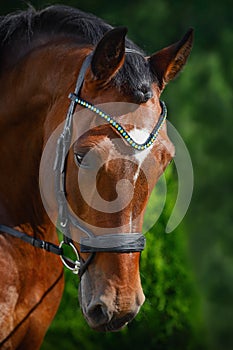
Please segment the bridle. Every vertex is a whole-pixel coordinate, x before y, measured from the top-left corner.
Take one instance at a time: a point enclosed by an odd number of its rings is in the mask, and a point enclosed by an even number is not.
[[[159,132],[165,120],[167,114],[165,104],[161,101],[162,112],[156,125],[149,137],[143,144],[139,144],[131,138],[123,126],[118,123],[115,119],[90,103],[81,99],[80,94],[86,71],[90,64],[93,53],[91,53],[85,59],[80,70],[74,93],[69,94],[71,100],[63,130],[58,140],[57,144],[56,157],[54,166],[55,174],[55,188],[58,206],[58,221],[61,231],[65,238],[60,247],[64,243],[74,245],[70,239],[71,235],[70,228],[71,224],[83,232],[87,237],[80,239],[80,249],[81,253],[91,253],[87,261],[81,265],[81,274],[83,274],[94,257],[94,254],[98,252],[115,252],[119,253],[132,252],[141,252],[145,246],[145,236],[141,233],[132,233],[99,235],[95,236],[93,232],[82,226],[78,220],[73,215],[69,209],[66,198],[66,160],[71,145],[72,131],[72,122],[76,106],[79,105],[88,109],[102,118],[114,128],[124,139],[131,146],[139,151],[144,150],[152,145],[156,139]],[[132,49],[128,52],[132,53]]]
[[[86,72],[92,60],[93,53],[90,53],[85,59],[80,70],[77,80],[74,92],[69,95],[71,101],[68,110],[63,130],[57,141],[56,155],[54,164],[55,180],[55,190],[58,207],[58,226],[59,230],[63,235],[63,239],[59,246],[53,244],[28,235],[5,225],[0,225],[0,231],[21,239],[34,246],[59,255],[64,265],[71,270],[81,278],[97,252],[107,252],[122,253],[141,252],[145,246],[145,236],[141,233],[108,234],[95,236],[93,232],[82,225],[78,219],[71,213],[66,198],[66,169],[68,152],[71,146],[73,117],[77,104],[88,109],[102,118],[116,130],[116,131],[125,141],[129,145],[139,152],[144,150],[151,146],[155,141],[162,126],[165,121],[167,114],[165,103],[160,101],[162,112],[156,125],[145,142],[140,144],[133,140],[123,126],[112,117],[90,103],[81,99],[80,94]],[[80,239],[80,253],[91,253],[85,262],[80,258],[79,254],[71,238],[71,225],[72,225],[86,235]],[[76,260],[74,261],[64,255],[63,245],[69,245],[73,250],[76,256]],[[142,54],[131,49],[126,49],[126,53],[135,53]]]

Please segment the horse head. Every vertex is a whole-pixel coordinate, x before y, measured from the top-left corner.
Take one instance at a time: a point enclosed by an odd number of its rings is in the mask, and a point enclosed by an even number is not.
[[[178,74],[188,58],[192,44],[192,31],[188,32],[180,41],[148,57],[144,56],[141,51],[127,47],[128,42],[125,38],[127,30],[123,27],[109,30],[94,48],[89,50],[86,56],[91,54],[90,63],[85,70],[78,98],[79,104],[74,117],[72,146],[69,151],[66,167],[66,190],[67,200],[73,213],[96,237],[111,234],[129,234],[142,232],[143,216],[149,196],[157,181],[174,155],[174,148],[167,134],[165,122],[160,128],[155,142],[145,143],[164,111],[159,98],[166,84]],[[81,278],[79,293],[80,304],[85,318],[91,327],[101,331],[118,330],[134,318],[145,299],[141,285],[139,269],[140,251],[122,251],[114,252],[114,248],[105,250],[97,250],[94,258]],[[80,249],[79,229],[71,229],[71,234],[83,262],[88,260],[90,254]]]

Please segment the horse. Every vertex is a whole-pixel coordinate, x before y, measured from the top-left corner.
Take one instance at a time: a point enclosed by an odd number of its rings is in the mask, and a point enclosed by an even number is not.
[[[0,349],[39,349],[47,330],[57,311],[64,289],[63,263],[80,276],[79,301],[84,316],[90,327],[98,331],[117,331],[134,319],[145,299],[141,285],[139,269],[140,255],[144,247],[142,231],[143,215],[152,189],[174,155],[174,147],[167,134],[166,127],[166,106],[160,100],[160,96],[167,83],[176,77],[185,64],[190,53],[193,39],[193,29],[189,30],[181,40],[148,56],[135,44],[126,37],[127,31],[125,27],[114,28],[95,16],[70,7],[62,6],[50,6],[37,12],[32,8],[0,18],[0,141],[1,145],[0,218]],[[55,169],[52,173],[54,188],[44,176],[45,189],[41,191],[40,172],[42,159],[46,173],[56,162]],[[42,197],[42,191],[56,192],[49,206],[53,206],[51,216]],[[107,210],[120,195],[130,199],[126,204],[116,210]],[[63,245],[70,246],[78,258],[74,262],[64,257]],[[127,123],[120,103],[130,106],[131,120]],[[59,246],[55,215],[58,220],[60,229],[64,234],[64,241]],[[98,202],[99,197],[106,205],[106,212],[93,205]],[[54,152],[45,152],[47,145],[55,142]],[[137,117],[137,108],[146,108],[150,113],[142,113]],[[106,106],[110,105],[114,110],[110,113]],[[96,165],[99,171],[92,177]],[[87,192],[85,199],[81,187]]]

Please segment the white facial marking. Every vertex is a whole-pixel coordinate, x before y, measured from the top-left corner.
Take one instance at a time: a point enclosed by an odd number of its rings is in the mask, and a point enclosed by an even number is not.
[[[151,150],[150,146],[149,148],[146,149],[142,151],[138,150],[134,150],[136,151],[131,159],[134,163],[138,165],[137,169],[133,177],[131,184],[132,188],[134,187],[136,183],[140,173],[140,169],[141,169],[143,163],[149,154]],[[106,153],[106,149],[108,149],[107,158],[105,160],[106,164],[109,160],[116,159],[117,159],[122,156],[119,154],[113,142],[107,137],[106,137],[99,143],[98,144],[98,148],[104,150]],[[150,134],[147,130],[143,129],[140,129],[135,127],[135,128],[130,131],[129,134],[132,139],[136,142],[140,144],[143,144],[148,138]],[[128,225],[129,227],[129,232],[133,232],[133,212],[131,212],[129,219]],[[128,198],[128,204],[132,198]],[[123,142],[118,139],[117,139],[115,141]],[[107,203],[108,207],[109,207],[110,203]],[[99,206],[100,201],[99,199],[98,204]],[[125,156],[127,160],[127,158],[129,157]],[[122,197],[121,200],[122,202]]]
[[[138,178],[140,172],[141,166],[148,155],[150,151],[150,148],[149,148],[142,151],[138,151],[134,156],[138,164],[138,167],[136,172],[135,172],[133,180],[135,185]],[[150,134],[149,132],[143,129],[134,128],[130,133],[131,138],[136,142],[140,144],[143,144],[148,138]],[[130,224],[130,231],[132,231],[133,221],[132,214],[131,212],[129,224]]]
[[[130,131],[130,135],[134,141],[140,144],[144,143],[146,141],[150,134],[147,130],[143,129],[139,129],[135,127],[134,129]]]
[[[147,130],[143,129],[134,128],[130,133],[131,138],[136,142],[140,144],[143,144],[148,138],[150,134]],[[142,151],[138,151],[134,156],[137,161],[139,166],[137,171],[134,177],[136,182],[140,169],[140,167],[148,155],[150,151],[150,148],[149,148]]]

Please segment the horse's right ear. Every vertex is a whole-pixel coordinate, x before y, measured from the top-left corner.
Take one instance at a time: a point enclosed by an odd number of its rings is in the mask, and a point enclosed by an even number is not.
[[[153,72],[156,76],[158,80],[160,90],[163,90],[165,86],[170,80],[174,79],[181,70],[185,64],[188,58],[191,51],[193,40],[193,30],[191,27],[187,32],[182,39],[174,44],[167,47],[157,52],[150,57],[149,60],[150,65]]]
[[[97,45],[94,52],[91,64],[91,69],[95,79],[102,80],[108,80],[115,75],[118,70],[120,69],[124,62],[125,54],[125,37],[127,32],[127,28],[123,27],[119,27],[111,30],[106,33]]]

